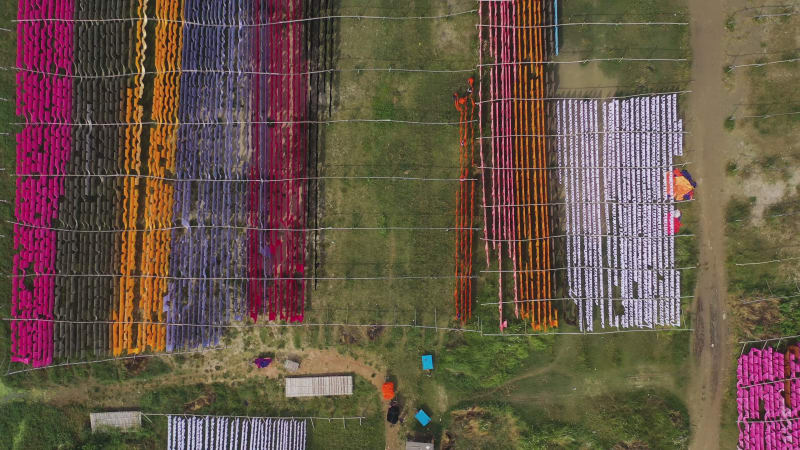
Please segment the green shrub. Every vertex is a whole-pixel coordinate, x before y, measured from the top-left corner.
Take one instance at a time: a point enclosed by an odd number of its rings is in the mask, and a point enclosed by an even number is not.
[[[733,130],[734,129],[736,124],[734,116],[730,116],[724,120],[724,128],[729,131]]]
[[[523,366],[525,362],[533,351],[542,350],[549,337],[490,337],[469,333],[457,342],[449,345],[440,357],[440,367],[452,384],[465,389],[473,388],[488,388],[497,386],[506,381]]]
[[[755,198],[753,197],[746,199],[739,197],[733,197],[728,203],[726,207],[726,221],[729,226],[734,226],[739,223],[749,221],[752,211],[753,206],[755,202]]]

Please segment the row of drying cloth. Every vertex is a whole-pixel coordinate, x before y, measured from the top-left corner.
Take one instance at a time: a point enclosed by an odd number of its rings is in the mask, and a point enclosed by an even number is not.
[[[474,169],[475,141],[475,119],[477,112],[474,96],[474,78],[469,78],[466,91],[464,97],[454,92],[454,105],[459,114],[459,176],[460,180],[456,198],[455,227],[456,232],[455,255],[455,275],[456,279],[454,292],[455,318],[464,324],[472,317],[473,256],[472,254],[474,229],[475,193],[476,180],[470,177]]]
[[[74,180],[67,178],[65,182],[64,193],[60,200],[58,224],[60,228],[94,229],[108,227],[123,229],[123,220],[130,220],[118,206],[124,202],[126,181],[122,178],[114,180]],[[74,49],[73,72],[77,74],[93,73],[94,69],[135,71],[137,61],[141,64],[142,52],[130,44],[132,34],[141,35],[133,23],[116,23],[94,28],[78,22],[73,31]],[[127,164],[122,153],[132,154],[130,127],[113,130],[74,127],[71,132],[72,146],[67,165],[67,172],[84,171],[130,173],[130,155]],[[114,299],[121,298],[121,283],[112,279],[79,279],[63,277],[55,279],[54,314],[55,320],[86,321],[112,317]],[[121,236],[96,236],[90,233],[71,233],[59,231],[56,258],[57,273],[70,274],[88,270],[98,273],[118,269],[121,262],[122,243]],[[139,78],[137,77],[125,80],[101,80],[73,79],[72,96],[73,117],[93,122],[125,119],[125,113],[119,105],[131,102]],[[84,358],[88,355],[106,355],[119,339],[107,325],[58,323],[54,324],[54,356],[58,358]],[[75,13],[77,18],[101,9],[109,13],[128,14],[140,6],[132,2],[100,2],[79,1]]]
[[[672,205],[670,204],[671,178],[665,178],[662,167],[673,165],[673,157],[682,155],[680,142],[666,136],[664,130],[681,130],[682,124],[677,115],[676,96],[643,96],[628,99],[599,102],[595,100],[567,100],[557,103],[556,116],[559,133],[576,135],[560,137],[557,142],[558,165],[574,170],[559,170],[558,175],[566,199],[567,256],[569,295],[577,300],[579,329],[593,331],[597,317],[601,327],[643,328],[680,325],[680,274],[675,268],[675,249]],[[617,296],[622,297],[622,309],[608,299]],[[647,130],[643,133],[628,134],[626,130]],[[597,200],[617,202],[601,204]],[[600,169],[611,165],[614,169]]]
[[[487,161],[482,140],[480,148],[481,166],[495,166],[484,179],[484,202],[491,209],[484,213],[487,267],[490,263],[488,241],[496,253],[498,270],[503,271],[503,255],[509,258],[513,277],[514,316],[529,320],[534,331],[558,327],[558,312],[549,301],[521,302],[521,298],[547,300],[552,296],[553,278],[550,273],[552,250],[548,237],[551,233],[551,211],[548,205],[550,196],[547,170],[514,171],[507,168],[547,168],[546,141],[547,125],[547,110],[542,99],[555,89],[554,81],[541,63],[549,61],[553,47],[552,30],[540,27],[554,22],[552,3],[544,0],[522,0],[517,2],[481,2],[480,15],[488,20],[488,30],[479,29],[481,40],[488,40],[488,54],[481,53],[480,65],[488,78],[488,112],[481,106],[479,122],[483,124],[482,114],[489,114],[489,126],[479,134],[489,140]],[[499,326],[502,331],[508,325],[503,310],[503,278],[500,274],[498,281]],[[483,91],[478,100],[483,101]],[[492,63],[485,67],[485,61]]]
[[[30,136],[47,138],[60,129],[61,156],[77,156],[65,166],[47,167],[42,162],[58,161],[41,142],[20,145],[22,161],[36,160],[20,166],[31,178],[20,177],[21,192],[19,210],[59,209],[57,201],[63,195],[43,195],[49,188],[37,185],[63,185],[63,178],[34,175],[84,171],[192,178],[211,173],[231,178],[250,177],[248,184],[213,183],[205,185],[130,177],[110,182],[101,179],[68,181],[70,192],[64,192],[62,227],[112,228],[127,230],[112,239],[93,233],[61,233],[58,247],[54,234],[22,226],[19,235],[47,237],[49,243],[32,245],[43,256],[71,252],[57,258],[62,274],[76,271],[71,264],[101,273],[122,273],[120,280],[68,280],[51,283],[44,277],[31,278],[36,295],[52,300],[54,284],[58,285],[59,319],[72,320],[110,312],[114,320],[111,343],[93,326],[59,326],[59,336],[81,335],[78,345],[59,345],[59,357],[94,352],[109,344],[114,355],[217,344],[222,330],[215,328],[166,327],[157,323],[225,324],[243,314],[243,298],[250,293],[250,314],[255,318],[262,310],[261,301],[267,296],[263,309],[273,319],[302,320],[306,281],[282,280],[268,283],[263,279],[304,277],[305,235],[254,230],[247,234],[230,230],[161,230],[174,222],[267,227],[275,229],[304,229],[306,182],[262,183],[263,178],[305,178],[305,125],[265,125],[270,121],[302,121],[307,104],[304,79],[268,80],[266,76],[233,75],[239,69],[302,71],[303,24],[292,25],[290,33],[264,29],[243,31],[240,27],[218,28],[158,21],[152,50],[158,71],[212,67],[232,74],[188,73],[155,75],[151,117],[162,124],[143,134],[141,126],[129,123],[118,129],[107,127],[76,127],[70,132],[59,126],[32,125],[25,128]],[[121,83],[104,80],[78,80],[71,96],[58,75],[23,76],[25,93],[66,110],[57,116],[50,113],[54,106],[32,108],[21,113],[28,122],[73,119],[97,122],[143,120],[142,94],[145,81],[141,76]],[[256,1],[247,3],[157,0],[156,16],[201,22],[210,14],[259,21],[291,20],[302,14],[301,2]],[[113,34],[106,39],[86,38],[102,47],[88,54],[85,46],[77,45],[75,67],[91,67],[84,62],[116,54],[102,49],[120,43],[113,33],[126,30],[132,70],[141,70],[146,54],[144,27],[77,27],[77,33]],[[247,115],[264,119],[258,124],[219,128],[174,124],[170,122],[200,122],[224,115],[233,121]],[[209,283],[195,282],[189,278],[236,277],[246,273],[260,279],[247,284],[232,280]],[[41,306],[29,317],[52,318],[52,307],[39,300]],[[39,223],[22,213],[17,220],[50,228],[52,223]],[[85,288],[90,300],[77,300],[75,291]],[[103,296],[110,296],[111,308],[99,305]],[[250,212],[232,207],[250,201]],[[44,72],[54,70],[51,65],[31,69]],[[20,355],[19,362],[32,363],[29,355]],[[19,30],[41,28],[34,23]],[[134,326],[134,318],[149,324]],[[50,356],[35,364],[48,364]],[[288,150],[277,143],[290,142]],[[164,280],[169,273],[179,279]],[[22,292],[26,281],[17,283]]]
[[[14,227],[14,254],[12,262],[12,275],[23,277],[12,279],[12,317],[53,319],[54,281],[39,277],[29,280],[23,276],[30,270],[40,273],[55,273],[56,233],[50,230]],[[17,65],[32,70],[56,70],[69,75],[72,69],[72,24],[64,23],[22,24],[18,27],[18,46]],[[64,120],[71,116],[71,81],[64,77],[43,77],[20,72],[17,77],[17,114],[29,120],[53,119]],[[18,159],[24,168],[49,173],[57,173],[64,170],[70,151],[69,131],[62,126],[48,127],[34,125],[24,127],[18,138],[20,153]],[[46,227],[51,227],[58,214],[58,199],[63,193],[63,179],[47,178],[17,179],[17,195],[15,205],[15,218],[19,221]],[[51,363],[53,356],[53,327],[51,323],[18,321],[11,324],[11,361],[42,367]],[[66,18],[71,2],[54,0],[20,0],[18,18],[33,17],[35,8],[44,8],[59,18]],[[36,202],[26,201],[36,197]]]
[[[271,77],[259,75],[252,86],[253,104],[259,106],[251,109],[250,116],[254,126],[251,138],[253,151],[248,174],[254,181],[249,184],[248,203],[251,214],[250,226],[256,227],[258,216],[267,217],[268,228],[304,228],[307,222],[307,183],[291,181],[280,186],[272,182],[266,186],[258,181],[263,178],[298,178],[307,176],[308,162],[308,126],[304,122],[308,109],[307,76],[287,77]],[[270,320],[280,319],[292,322],[302,321],[305,307],[306,280],[282,280],[270,283],[256,279],[267,274],[271,263],[271,275],[277,277],[305,277],[306,233],[290,233],[278,231],[261,231],[250,229],[248,235],[249,275],[252,279],[248,286],[249,315],[254,319],[261,313],[267,313]],[[257,72],[303,72],[308,65],[304,58],[303,24],[294,20],[302,18],[302,1],[292,0],[284,2],[269,2],[263,18],[259,16],[258,21],[291,21],[281,27],[255,27],[251,51],[252,62]]]

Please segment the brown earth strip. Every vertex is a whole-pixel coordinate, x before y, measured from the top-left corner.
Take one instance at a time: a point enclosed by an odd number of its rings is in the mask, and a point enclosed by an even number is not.
[[[687,145],[693,160],[692,171],[699,184],[697,198],[702,207],[699,235],[699,269],[692,325],[695,329],[692,348],[693,377],[689,387],[688,406],[692,424],[691,448],[706,450],[720,448],[719,436],[721,419],[721,408],[729,373],[729,334],[726,319],[725,229],[724,210],[727,196],[724,190],[725,144],[727,139],[723,127],[726,111],[730,111],[730,100],[723,87],[725,17],[723,0],[690,0],[690,27],[693,57],[691,91],[688,118],[690,133],[687,137]]]

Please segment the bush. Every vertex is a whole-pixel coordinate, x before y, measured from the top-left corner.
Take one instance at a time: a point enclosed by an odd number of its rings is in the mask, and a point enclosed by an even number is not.
[[[749,221],[755,201],[755,197],[753,197],[746,199],[740,197],[736,197],[731,199],[726,207],[726,221],[729,226],[734,226],[734,227],[743,222]]]
[[[514,373],[520,369],[533,351],[540,350],[546,346],[544,342],[553,337],[533,337],[529,338],[519,337],[487,337],[471,333],[464,335],[463,340],[447,348],[440,358],[440,366],[452,383],[463,388],[489,388],[497,386],[508,380]]]
[[[74,409],[65,409],[61,410],[39,403],[31,403],[18,401],[9,403],[3,405],[3,414],[0,414],[0,436],[6,436],[5,441],[15,448],[47,449],[72,448],[78,446],[83,429],[88,421],[88,415],[83,415],[81,411]]]
[[[689,433],[689,417],[685,406],[678,397],[665,391],[647,390],[635,390],[629,392],[605,395],[586,399],[583,410],[576,419],[576,423],[566,423],[551,419],[542,413],[530,421],[529,429],[535,430],[527,435],[520,444],[522,449],[562,448],[687,448]]]

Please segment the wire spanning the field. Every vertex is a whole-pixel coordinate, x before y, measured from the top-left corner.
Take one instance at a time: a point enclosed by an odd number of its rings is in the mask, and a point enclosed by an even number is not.
[[[686,62],[691,61],[687,58],[638,58],[620,57],[612,58],[589,58],[577,60],[563,61],[538,61],[534,62],[524,61],[511,62],[485,63],[479,64],[478,67],[487,67],[507,65],[519,66],[530,65],[553,65],[576,64],[585,64],[591,62]]]
[[[22,279],[31,277],[54,278],[129,278],[134,279],[147,278],[155,280],[175,280],[198,281],[245,281],[249,280],[262,281],[283,281],[290,280],[307,281],[311,280],[328,281],[388,281],[411,280],[436,280],[445,279],[447,280],[465,278],[465,276],[443,275],[419,275],[397,276],[351,277],[233,277],[216,277],[214,276],[198,277],[159,276],[146,274],[142,275],[138,274],[85,274],[37,273],[27,273],[23,274],[4,274],[0,276],[12,279]],[[477,278],[475,275],[470,278]]]
[[[276,231],[297,232],[320,231],[423,231],[455,231],[454,227],[394,227],[390,226],[384,227],[327,227],[305,228],[274,228],[251,226],[221,225],[182,225],[158,227],[142,228],[106,229],[96,229],[92,230],[50,227],[44,227],[31,224],[9,221],[5,222],[20,227],[25,227],[44,230],[71,233],[104,233],[143,232],[160,231],[214,229],[250,231]],[[470,228],[470,230],[476,230],[479,228]]]
[[[317,323],[310,322],[296,323],[273,323],[223,324],[200,324],[194,323],[190,324],[170,323],[169,326],[175,328],[229,329],[240,330],[244,329],[281,328],[288,328],[335,327],[377,327],[400,328],[431,329],[438,331],[481,333],[479,329],[445,327],[425,325],[420,325],[415,323],[405,324],[385,324],[376,322],[372,323],[350,323],[345,321],[340,323],[335,322]],[[84,325],[107,325],[115,323],[110,321],[70,321],[39,319],[30,319],[37,322],[57,324]],[[160,322],[134,321],[133,324],[140,325],[150,325],[163,324]],[[165,356],[175,354],[177,352],[167,352],[150,355],[154,356]],[[136,358],[136,356],[121,358],[114,358],[110,360]],[[2,319],[6,321],[20,321],[24,319]],[[109,360],[104,359],[96,362],[104,362]],[[223,347],[214,349],[222,349]]]
[[[231,178],[186,178],[159,176],[143,174],[116,174],[74,173],[73,174],[55,173],[46,174],[38,173],[5,173],[6,176],[31,178],[48,177],[75,178],[118,178],[127,177],[143,179],[166,181],[197,182],[220,183],[276,183],[294,181],[345,180],[376,180],[399,181],[420,181],[453,182],[476,181],[476,178],[434,178],[399,176],[326,176],[261,179]]]
[[[141,75],[199,74],[210,75],[260,75],[274,77],[304,76],[318,74],[343,73],[378,72],[403,73],[470,73],[475,71],[475,67],[459,69],[430,69],[396,68],[391,67],[383,68],[337,68],[292,72],[274,72],[243,70],[213,69],[189,69],[157,70],[138,72],[91,74],[79,74],[63,75],[53,72],[16,67],[0,66],[0,70],[17,71],[48,76],[62,76],[68,78],[82,80],[122,78]]]
[[[529,25],[523,26],[500,24],[477,24],[478,27],[497,28],[524,29],[542,29],[566,27],[577,26],[688,26],[689,22],[576,22],[574,23],[542,24],[543,25]]]
[[[643,96],[658,95],[669,95],[674,94],[681,95],[693,92],[689,90],[682,90],[680,91],[657,92],[649,93],[644,93],[620,96],[583,97],[545,97],[540,99],[520,98],[510,97],[512,98],[497,98],[482,100],[477,103],[490,103],[500,101],[552,101],[575,100],[604,100],[625,99]]]
[[[792,115],[796,115],[800,114],[800,111],[793,111],[789,112],[779,113],[774,113],[759,115],[732,116],[731,118],[735,120],[742,119],[763,119],[782,116]]]
[[[154,17],[105,18],[73,19],[51,18],[40,18],[18,19],[11,20],[12,23],[35,23],[39,22],[60,23],[82,23],[97,24],[113,22],[149,22],[198,27],[208,27],[233,29],[269,27],[277,25],[298,24],[315,21],[322,21],[344,19],[369,20],[430,20],[441,19],[475,13],[477,9],[462,11],[433,16],[382,16],[360,15],[334,15],[270,21],[263,23],[213,23]]]
[[[800,420],[800,417],[793,417],[789,418],[785,418],[762,420],[743,420],[741,421],[737,420],[737,424],[783,424],[790,423],[795,421]]]
[[[793,59],[788,59],[758,63],[750,63],[746,64],[730,65],[727,69],[729,72],[739,68],[750,67],[761,67],[771,65],[787,63],[791,63],[800,61],[800,58],[791,58]]]
[[[240,28],[266,27],[294,23],[327,20],[347,19],[364,20],[391,20],[395,21],[404,20],[410,21],[443,19],[476,13],[477,9],[468,10],[433,16],[384,16],[362,15],[338,15],[314,17],[290,20],[271,21],[266,23],[233,23],[227,24],[201,23],[184,20],[168,19],[153,17],[147,17],[147,22],[162,23],[203,27]],[[475,27],[496,28],[531,29],[549,29],[559,27],[586,26],[611,26],[615,27],[628,26],[689,26],[688,22],[566,22],[564,23],[517,26],[504,24],[476,24]],[[12,23],[33,23],[38,22],[61,23],[78,23],[99,24],[113,22],[138,22],[146,19],[132,17],[130,18],[64,19],[47,18],[11,20]],[[13,31],[8,29],[2,29],[6,31]]]
[[[4,168],[0,168],[0,176],[32,178],[47,177],[78,178],[118,178],[127,177],[167,181],[177,181],[199,183],[243,183],[247,182],[268,183],[274,183],[294,181],[343,180],[370,180],[452,182],[477,181],[479,178],[435,178],[400,176],[325,176],[261,179],[225,178],[183,178],[137,174],[130,175],[115,173],[50,173],[46,174],[38,173],[15,173],[7,172]],[[579,170],[573,167],[559,166],[537,167],[509,167],[475,166],[476,169],[521,171],[530,170]],[[605,169],[616,169],[620,168],[631,169],[648,169],[677,167],[690,165],[691,161],[669,166],[598,166],[592,168]],[[780,214],[767,217],[781,217],[794,214]]]
[[[778,263],[788,261],[795,261],[800,259],[800,257],[790,257],[788,258],[774,259],[770,260],[753,262],[741,263],[735,263],[734,266],[745,266],[762,265],[767,264]]]
[[[241,75],[260,75],[274,77],[304,76],[316,74],[341,73],[380,72],[399,73],[474,73],[480,66],[457,69],[429,69],[407,68],[336,68],[294,72],[272,72],[241,70],[211,69],[190,69],[158,70],[135,72],[93,74],[61,74],[54,72],[18,67],[0,66],[0,70],[24,72],[46,76],[57,76],[71,79],[84,80],[123,78],[145,75],[198,74]],[[608,59],[586,59],[567,61],[549,62],[549,64],[582,64],[590,62],[607,61],[685,61],[687,59],[654,59],[610,58]],[[524,101],[555,100],[568,99],[565,97],[550,97],[539,99],[511,99]],[[614,98],[626,98],[624,97],[601,97],[597,99]],[[503,99],[488,100],[485,102],[498,101]],[[691,91],[682,91],[682,93]]]
[[[793,376],[786,378],[780,378],[772,380],[760,382],[749,384],[741,384],[737,386],[740,388],[747,388],[759,386],[763,386],[772,385],[778,383],[784,383],[788,381],[800,380],[800,376]]]
[[[655,328],[651,329],[623,329],[610,331],[588,332],[544,332],[522,333],[483,333],[482,336],[501,337],[515,337],[534,336],[557,335],[570,335],[574,336],[579,335],[603,335],[622,334],[646,332],[695,332],[693,328]]]
[[[328,125],[342,123],[392,123],[418,125],[435,125],[458,126],[461,122],[433,122],[392,119],[354,118],[350,119],[310,120],[240,121],[198,122],[181,122],[180,126],[199,126],[199,127],[210,126],[271,125],[297,125],[320,124]],[[13,123],[10,125],[21,126],[25,125],[34,126],[63,127],[112,127],[119,126],[123,127],[136,126],[174,126],[179,124],[172,122],[148,121],[130,121],[128,122],[113,122],[103,123],[81,122],[43,122]]]
[[[797,13],[775,13],[773,14],[764,14],[753,16],[751,16],[755,19],[757,19],[767,17],[791,16],[799,14]]]

